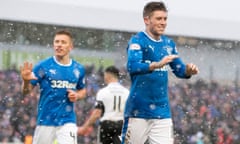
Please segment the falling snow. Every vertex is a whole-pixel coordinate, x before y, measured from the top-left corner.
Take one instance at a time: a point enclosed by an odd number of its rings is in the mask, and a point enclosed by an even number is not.
[[[169,96],[174,126],[174,135],[176,144],[194,144],[202,141],[206,144],[216,143],[223,134],[226,140],[238,143],[240,140],[240,111],[239,68],[240,64],[239,57],[240,45],[238,41],[196,39],[183,37],[171,36],[179,43],[178,52],[182,56],[184,61],[196,63],[200,69],[200,74],[190,80],[177,80],[174,76],[170,74],[169,89]],[[0,37],[0,127],[0,142],[23,142],[26,135],[32,135],[36,125],[37,106],[41,89],[34,89],[34,91],[25,97],[21,94],[21,85],[22,81],[19,74],[19,66],[26,59],[36,62],[47,56],[52,54],[51,50],[51,37],[53,31],[64,26],[43,25],[37,24],[0,21],[0,32],[3,34]],[[130,87],[129,77],[125,68],[126,50],[127,41],[132,33],[94,30],[72,27],[75,37],[75,48],[72,56],[85,65],[86,71],[87,97],[82,101],[77,102],[74,108],[77,115],[77,124],[80,125],[84,123],[93,108],[97,91],[104,86],[103,77],[103,68],[113,63],[121,69],[121,83],[127,87]],[[94,144],[96,143],[98,123],[90,128],[88,134],[83,137],[79,137],[79,143]],[[67,112],[71,111],[73,107],[69,106],[64,110]],[[157,107],[152,103],[149,107],[153,110]],[[59,105],[67,101],[58,101]],[[134,111],[135,116],[140,112]],[[171,71],[169,67],[165,70]],[[60,120],[55,119],[56,123]]]

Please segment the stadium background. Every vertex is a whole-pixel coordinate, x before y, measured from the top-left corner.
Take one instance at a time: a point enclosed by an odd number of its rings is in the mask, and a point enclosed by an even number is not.
[[[47,1],[43,0],[2,0],[0,7],[0,142],[5,143],[22,143],[29,138],[31,138],[35,125],[36,107],[38,99],[38,91],[35,91],[26,97],[22,97],[20,90],[21,80],[19,76],[19,65],[28,59],[34,63],[43,58],[51,55],[52,51],[51,47],[53,34],[56,29],[63,28],[69,29],[73,32],[75,47],[72,56],[85,65],[87,72],[87,79],[88,97],[76,105],[78,120],[80,126],[88,116],[92,108],[97,90],[103,86],[102,74],[104,67],[113,64],[120,68],[123,75],[121,81],[125,86],[129,87],[129,80],[125,70],[126,50],[127,41],[131,35],[137,31],[142,30],[143,26],[141,12],[143,5],[146,1],[141,1],[137,3],[134,0],[128,3],[133,4],[128,10],[126,7],[116,7],[125,1],[115,3],[107,0],[98,3],[93,0],[88,2],[68,0],[68,2],[52,0]],[[218,141],[223,138],[226,144],[239,144],[240,138],[239,124],[240,120],[240,113],[239,68],[240,64],[239,55],[240,51],[239,32],[238,28],[240,21],[236,21],[228,19],[203,18],[199,16],[189,13],[190,16],[182,16],[177,14],[174,2],[166,1],[170,8],[169,24],[166,34],[173,38],[177,42],[178,50],[184,61],[188,62],[192,62],[198,65],[200,70],[200,75],[193,77],[190,81],[182,80],[177,80],[174,76],[170,74],[170,82],[169,89],[173,114],[176,144],[194,144],[198,141],[204,141],[204,144],[222,144]],[[89,130],[89,134],[84,137],[79,137],[79,143],[90,144],[96,143],[96,125]],[[212,9],[217,16],[222,17],[218,8]],[[230,0],[231,11],[234,7],[234,1]],[[238,10],[228,16],[234,17]],[[187,4],[176,5],[181,8]],[[190,10],[194,10],[192,6]]]

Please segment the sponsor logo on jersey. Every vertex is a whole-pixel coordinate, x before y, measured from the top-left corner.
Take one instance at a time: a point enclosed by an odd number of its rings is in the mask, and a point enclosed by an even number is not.
[[[165,65],[165,66],[162,67],[157,69],[154,69],[154,71],[168,71],[169,69],[169,67]]]
[[[140,48],[141,48],[139,44],[131,44],[129,48],[131,50],[140,50]]]
[[[51,83],[51,87],[54,88],[60,88],[75,89],[76,88],[76,84],[74,83],[69,83],[68,81],[56,80],[52,80]]]
[[[165,64],[162,68],[154,69],[154,71],[168,71],[170,68],[166,65]],[[152,62],[150,60],[146,60],[143,62],[150,64]]]
[[[146,60],[143,62],[150,64],[151,62],[151,60]]]

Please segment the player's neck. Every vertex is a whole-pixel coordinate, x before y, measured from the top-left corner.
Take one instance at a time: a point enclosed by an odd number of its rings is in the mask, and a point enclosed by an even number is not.
[[[145,33],[151,38],[157,41],[159,41],[161,39],[161,35],[157,34],[155,34],[146,29]]]
[[[66,65],[70,63],[70,58],[67,56],[55,56],[55,58],[59,64],[60,62],[61,64]]]
[[[106,82],[107,84],[114,83],[118,83],[118,80],[113,78],[111,79],[110,79]]]

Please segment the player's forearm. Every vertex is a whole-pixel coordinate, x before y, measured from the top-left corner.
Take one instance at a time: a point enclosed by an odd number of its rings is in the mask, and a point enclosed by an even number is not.
[[[92,117],[91,117],[85,122],[84,127],[88,127],[91,126],[95,123],[97,119],[96,119]]]
[[[136,62],[132,61],[128,61],[127,65],[127,69],[130,74],[143,74],[151,72],[149,70],[149,63]]]
[[[30,82],[31,81],[23,81],[22,84],[22,91],[23,95],[27,95],[26,94],[30,93],[31,89],[32,91],[32,86]]]
[[[97,120],[98,119],[101,117],[101,112],[102,114],[101,110],[97,109],[94,109],[92,113],[91,114],[91,115],[87,121],[85,122],[84,126],[87,127],[88,127],[94,124]]]
[[[78,90],[77,92],[78,96],[77,97],[78,100],[80,100],[86,97],[86,89],[85,88],[81,90]]]
[[[149,66],[149,68],[151,71],[157,69],[162,68],[164,65],[161,61],[159,62],[152,62]]]

